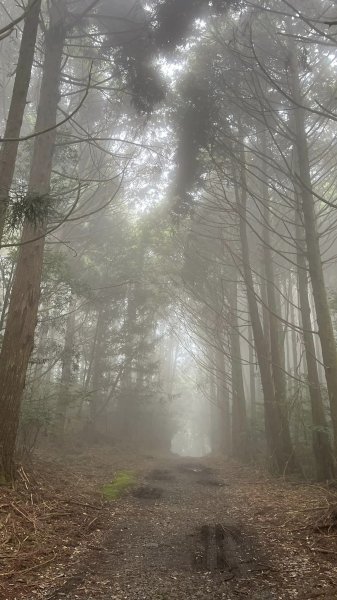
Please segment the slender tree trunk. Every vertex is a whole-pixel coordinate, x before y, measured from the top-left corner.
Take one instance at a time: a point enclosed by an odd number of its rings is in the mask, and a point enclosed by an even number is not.
[[[263,177],[262,181],[263,221],[263,236],[264,244],[263,248],[264,262],[264,269],[266,280],[266,289],[268,312],[271,356],[272,361],[271,370],[274,383],[275,397],[275,401],[278,405],[281,422],[281,426],[282,444],[289,458],[289,466],[290,470],[296,469],[296,463],[290,434],[286,390],[286,381],[284,367],[283,331],[280,331],[281,323],[277,316],[278,312],[278,305],[276,295],[276,290],[273,257],[271,249],[270,221],[269,193],[265,177],[267,170],[267,166],[263,160],[262,169]],[[263,154],[266,155],[267,151],[267,145],[263,135]]]
[[[170,400],[172,400],[175,381],[177,368],[178,357],[179,347],[172,334],[172,340],[170,350],[170,366],[168,386],[168,396]]]
[[[249,355],[249,384],[250,396],[251,412],[251,416],[252,426],[254,427],[256,423],[256,393],[255,370],[255,358],[253,334],[251,324],[248,327],[248,333]]]
[[[0,385],[1,389],[0,422],[0,459],[2,472],[7,479],[14,476],[14,455],[22,397],[28,364],[33,347],[40,293],[46,226],[45,222],[36,225],[25,220],[10,302],[3,344],[0,357]],[[52,16],[50,27],[46,35],[45,58],[36,125],[36,131],[52,128],[49,132],[35,138],[29,185],[29,196],[42,200],[49,196],[51,175],[56,133],[56,122],[63,46],[66,33],[59,3],[57,7],[53,6],[51,10]]]
[[[217,378],[218,374],[216,368],[216,374],[214,374],[214,362],[216,366],[216,356],[217,350],[210,346],[208,355],[209,359],[209,370],[208,377],[209,403],[210,407],[209,414],[209,425],[211,449],[213,454],[217,456],[220,454],[219,431],[219,411],[217,395],[218,395],[218,387]]]
[[[98,313],[95,350],[92,369],[92,393],[90,399],[90,417],[91,431],[90,433],[94,438],[96,434],[97,417],[102,400],[102,376],[104,368],[103,366],[104,350],[104,335],[106,327],[106,318],[104,309],[102,306]]]
[[[260,277],[260,281],[261,299],[263,304],[262,309],[262,320],[263,330],[266,342],[269,348],[269,354],[271,353],[270,342],[270,322],[268,308],[267,284],[264,275]],[[264,271],[264,265],[262,260],[261,269],[263,275]]]
[[[60,390],[57,404],[56,427],[56,432],[58,436],[62,438],[64,436],[67,413],[70,400],[70,386],[72,382],[72,362],[74,351],[75,332],[76,320],[76,314],[74,310],[75,303],[73,297],[70,301],[68,309],[69,313],[67,318],[64,341],[64,347],[62,357],[62,365],[60,386]]]
[[[292,327],[291,334],[292,361],[293,372],[295,376],[298,376],[298,363],[297,340],[297,335],[296,330]],[[290,322],[296,326],[295,320],[294,299],[293,293],[293,289],[292,272],[290,273],[289,290],[290,314]]]
[[[168,399],[171,400],[173,395],[174,384],[177,360],[177,355],[178,347],[174,335],[170,334],[168,338],[168,342],[167,346],[162,346],[162,351],[160,359],[160,362],[162,366],[161,379],[164,391],[167,395]]]
[[[298,164],[297,183],[300,189],[303,219],[304,223],[308,264],[312,287],[317,319],[319,336],[321,344],[333,426],[335,447],[337,451],[337,352],[324,277],[320,248],[311,178],[308,144],[306,132],[305,119],[304,99],[301,92],[298,61],[295,48],[291,46],[290,55],[290,70],[293,98],[294,98],[295,142]]]
[[[85,391],[89,390],[92,376],[92,371],[95,354],[97,341],[98,332],[99,316],[99,312],[98,310],[96,323],[95,328],[95,334],[91,346],[89,350],[89,356],[88,363],[85,370],[84,377],[83,386]]]
[[[326,418],[319,379],[318,367],[312,330],[312,323],[308,289],[305,241],[301,230],[299,212],[297,209],[296,214],[297,265],[298,263],[298,290],[300,303],[303,332],[303,339],[307,366],[313,430],[312,431],[312,438],[313,450],[316,466],[317,480],[325,480],[334,479],[336,472],[335,463],[330,441],[328,424]]]
[[[297,293],[295,300],[293,291],[294,287],[293,272],[290,270],[289,275],[288,285],[285,286],[285,292],[287,296],[288,306],[288,317],[287,317],[292,325],[288,334],[286,334],[286,341],[288,357],[288,365],[287,370],[289,374],[293,375],[288,382],[288,392],[292,399],[295,410],[295,427],[294,442],[296,447],[300,425],[300,418],[302,407],[301,396],[299,393],[299,383],[297,380],[300,375],[300,368],[298,356],[297,344],[296,317],[295,308],[294,304],[299,302]]]
[[[313,336],[315,348],[315,353],[318,361],[317,365],[320,383],[321,385],[326,386],[326,379],[323,361],[321,345],[320,340],[318,335]],[[314,301],[311,286],[310,286],[308,290],[310,307],[312,318],[313,328],[316,329],[317,325],[317,320]]]
[[[237,293],[238,284],[237,277],[237,270],[234,266],[231,276],[232,282],[229,296],[231,315],[230,339],[231,343],[232,386],[232,452],[234,457],[243,460],[247,460],[248,456],[247,421],[246,404],[242,368],[242,361],[238,318]]]
[[[15,139],[19,138],[21,130],[30,82],[36,42],[41,4],[41,0],[30,0],[29,4],[33,4],[32,8],[28,11],[24,24],[12,97],[8,116],[4,136],[5,139]],[[0,154],[0,247],[1,247],[9,194],[13,179],[19,144],[19,141],[3,142]]]
[[[215,351],[216,375],[216,385],[215,404],[213,412],[213,428],[216,432],[216,449],[221,455],[227,457],[230,455],[231,441],[231,424],[229,402],[229,392],[226,380],[226,372],[225,357],[221,348],[217,347]]]
[[[236,202],[239,215],[239,225],[242,255],[244,280],[246,287],[248,304],[252,327],[256,352],[259,365],[264,399],[266,436],[269,453],[269,460],[271,467],[279,473],[285,473],[292,463],[293,456],[289,451],[289,447],[285,447],[283,443],[282,416],[278,405],[275,401],[275,394],[274,385],[271,373],[269,348],[264,335],[261,323],[250,262],[250,253],[246,225],[247,186],[245,164],[245,156],[242,144],[241,143],[240,160],[240,171],[239,182],[234,178]]]
[[[127,298],[127,306],[125,324],[125,367],[121,381],[121,394],[119,406],[120,416],[120,431],[125,437],[137,429],[136,416],[137,408],[136,395],[134,392],[133,376],[135,368],[135,362],[133,358],[134,348],[136,342],[135,325],[137,318],[137,303],[136,292],[134,284],[129,284]]]

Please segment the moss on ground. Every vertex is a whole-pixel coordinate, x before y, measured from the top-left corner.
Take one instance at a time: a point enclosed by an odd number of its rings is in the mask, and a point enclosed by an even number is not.
[[[121,496],[131,487],[137,482],[133,473],[129,471],[119,471],[112,482],[108,483],[103,486],[102,492],[104,499],[111,501],[116,500]]]

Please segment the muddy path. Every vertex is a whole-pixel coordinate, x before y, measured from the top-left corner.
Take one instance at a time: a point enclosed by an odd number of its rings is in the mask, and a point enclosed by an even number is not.
[[[239,471],[237,467],[205,460],[170,459],[150,462],[139,476],[135,487],[123,498],[111,503],[108,517],[85,545],[76,548],[68,564],[52,566],[54,583],[42,592],[32,591],[31,598],[42,600],[130,600],[239,599],[266,600],[296,598],[302,600],[313,598],[337,598],[337,549],[314,553],[313,546],[325,543],[297,526],[296,508],[304,496],[306,487],[265,481],[256,482],[247,471]]]

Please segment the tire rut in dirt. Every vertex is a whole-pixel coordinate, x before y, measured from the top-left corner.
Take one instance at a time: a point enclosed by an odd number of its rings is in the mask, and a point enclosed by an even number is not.
[[[240,529],[232,524],[221,524],[206,524],[201,526],[194,537],[195,541],[195,546],[193,554],[193,560],[194,568],[198,571],[214,572],[219,571],[224,572],[233,577],[238,576],[245,576],[249,573],[261,570],[250,546],[246,541]]]

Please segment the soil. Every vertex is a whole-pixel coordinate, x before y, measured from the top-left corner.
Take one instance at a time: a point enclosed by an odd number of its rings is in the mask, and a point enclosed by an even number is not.
[[[0,564],[4,568],[0,576],[0,598],[6,600],[169,600],[201,599],[252,600],[337,598],[337,490],[328,487],[273,479],[254,469],[210,458],[194,460],[171,456],[162,458],[124,456],[114,457],[107,453],[69,461],[67,467],[42,461],[34,472],[27,470],[14,490],[0,490]],[[138,481],[124,496],[113,502],[103,501],[99,489],[119,470],[132,470]]]

